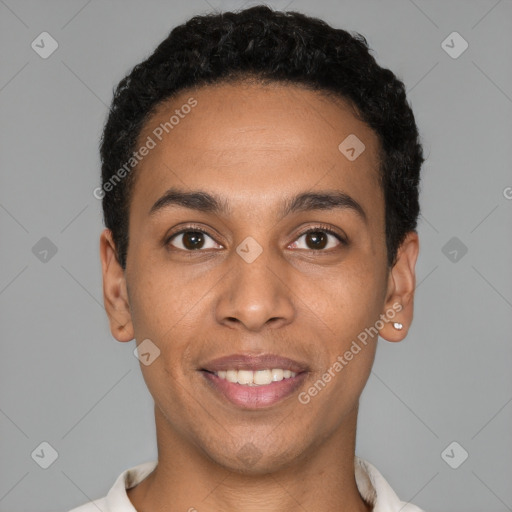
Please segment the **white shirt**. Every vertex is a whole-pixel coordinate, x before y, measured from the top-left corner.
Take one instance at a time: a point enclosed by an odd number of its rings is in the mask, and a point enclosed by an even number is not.
[[[373,505],[373,512],[423,512],[420,508],[408,503],[402,502],[381,474],[373,465],[359,457],[355,457],[355,479],[360,494],[365,500]],[[106,497],[84,504],[68,512],[137,512],[128,497],[126,490],[137,485],[155,469],[158,461],[151,461],[139,465],[125,471],[119,476]]]

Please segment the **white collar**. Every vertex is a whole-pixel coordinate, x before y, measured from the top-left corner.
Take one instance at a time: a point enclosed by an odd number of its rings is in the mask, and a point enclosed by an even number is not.
[[[355,477],[357,486],[361,495],[365,500],[373,505],[373,512],[423,512],[417,506],[401,501],[388,483],[380,473],[373,465],[359,457],[355,457]],[[102,501],[105,508],[99,507],[102,512],[137,512],[128,497],[126,490],[136,486],[155,469],[158,461],[150,461],[126,470],[119,476],[107,495]],[[90,509],[80,510],[81,506],[76,512],[86,512]]]

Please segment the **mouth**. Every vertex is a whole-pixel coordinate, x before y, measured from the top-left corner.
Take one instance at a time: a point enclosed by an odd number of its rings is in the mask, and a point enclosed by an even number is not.
[[[290,396],[303,384],[308,372],[306,365],[288,358],[272,355],[255,356],[238,354],[214,360],[206,364],[200,370],[209,387],[217,396],[242,409],[258,409],[272,406]]]

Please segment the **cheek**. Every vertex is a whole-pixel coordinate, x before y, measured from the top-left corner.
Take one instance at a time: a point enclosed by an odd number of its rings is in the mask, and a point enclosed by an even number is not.
[[[378,337],[375,328],[375,324],[379,318],[383,302],[383,279],[375,270],[364,265],[354,265],[348,272],[348,264],[343,275],[323,283],[322,292],[317,292],[316,309],[315,313],[326,327],[323,348],[322,367],[318,369],[312,381],[312,387],[306,390],[305,401],[318,395],[316,402],[319,416],[326,418],[326,423],[334,428],[347,411],[351,411],[357,405],[359,397],[369,377],[375,356]]]
[[[174,380],[183,378],[182,374],[193,369],[190,352],[192,348],[196,349],[202,345],[200,326],[204,323],[204,309],[207,299],[204,292],[212,287],[211,283],[198,286],[197,282],[192,283],[186,273],[173,271],[171,266],[162,267],[155,264],[138,268],[137,279],[131,282],[130,304],[132,320],[136,339],[140,342],[148,338],[156,346],[160,356],[149,366],[140,366],[151,394],[157,393],[163,382],[167,382],[172,388]],[[194,344],[189,343],[193,333],[197,334]],[[155,401],[159,401],[155,395]]]
[[[337,410],[347,410],[355,405],[354,399],[359,396],[369,376],[374,359],[377,342],[375,326],[381,312],[385,290],[383,277],[376,272],[375,265],[359,264],[346,265],[343,272],[322,283],[321,287],[316,287],[315,314],[321,321],[316,324],[325,326],[322,366],[315,377],[328,384],[330,391],[325,394],[326,401],[318,401],[328,408],[329,402],[332,406],[331,398],[335,401]]]
[[[131,315],[137,339],[142,336],[157,339],[169,336],[171,330],[179,329],[182,322],[186,321],[187,315],[193,313],[194,307],[200,299],[200,294],[198,288],[188,286],[182,275],[177,275],[170,267],[164,268],[155,264],[149,264],[138,267],[136,279],[130,281],[130,303]]]
[[[153,266],[151,270],[146,269],[138,275],[138,280],[132,283],[132,293],[130,297],[131,314],[136,338],[139,343],[146,339],[151,340],[157,357],[147,366],[141,361],[141,370],[148,389],[157,405],[173,418],[179,417],[180,409],[186,406],[186,402],[180,398],[183,391],[182,375],[185,369],[191,366],[189,354],[190,346],[184,333],[191,329],[193,324],[197,324],[197,318],[194,318],[195,306],[200,298],[183,292],[181,284],[176,277]]]
[[[356,336],[360,330],[375,322],[381,312],[386,290],[385,281],[382,275],[376,272],[376,264],[374,260],[369,266],[357,261],[351,264],[347,261],[343,268],[334,269],[326,278],[316,282],[313,287],[312,283],[308,284],[310,300],[317,313],[331,331],[344,339],[351,336]]]

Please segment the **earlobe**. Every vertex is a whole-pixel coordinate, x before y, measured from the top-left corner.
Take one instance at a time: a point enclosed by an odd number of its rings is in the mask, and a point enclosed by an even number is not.
[[[389,273],[388,280],[388,287],[385,305],[385,310],[383,313],[385,320],[383,328],[379,332],[380,336],[390,342],[397,342],[402,340],[406,337],[413,319],[414,301],[414,295],[416,283],[415,272],[415,267],[419,251],[419,240],[417,232],[413,231],[408,233],[398,251],[395,264]]]
[[[130,341],[134,338],[134,333],[130,310],[125,276],[125,272],[117,260],[115,246],[110,229],[104,229],[100,237],[100,256],[102,265],[103,287],[104,304],[109,321],[112,335],[119,341],[123,342]]]

